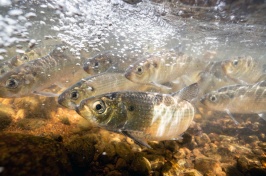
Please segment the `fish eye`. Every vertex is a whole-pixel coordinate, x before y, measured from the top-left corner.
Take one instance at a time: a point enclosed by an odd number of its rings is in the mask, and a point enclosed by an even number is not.
[[[210,101],[215,102],[217,101],[217,97],[215,95],[211,95],[209,99]]]
[[[94,68],[97,69],[99,66],[99,62],[97,60],[94,64]]]
[[[100,114],[104,113],[104,112],[106,109],[104,102],[100,100],[96,101],[93,105],[94,110],[96,110],[98,114]]]
[[[6,83],[6,87],[12,89],[19,87],[18,86],[18,81],[15,79],[11,78],[7,80]]]
[[[71,99],[76,100],[79,98],[79,93],[76,91],[72,91],[70,95]]]
[[[22,58],[22,60],[28,60],[29,59],[27,55],[23,55]]]
[[[136,68],[136,70],[137,74],[141,75],[143,73],[143,69],[142,66],[140,66]]]
[[[238,60],[235,60],[232,62],[234,66],[237,66],[238,64]]]
[[[0,73],[3,74],[6,72],[3,68]]]

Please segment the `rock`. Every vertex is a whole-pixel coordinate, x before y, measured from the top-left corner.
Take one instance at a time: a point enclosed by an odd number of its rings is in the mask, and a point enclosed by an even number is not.
[[[86,170],[89,166],[94,157],[95,151],[94,143],[88,137],[84,137],[82,138],[76,138],[67,144],[66,146],[68,154],[69,157],[74,169],[78,170],[82,169]]]
[[[207,134],[205,133],[204,133],[200,136],[195,136],[195,141],[197,142],[198,146],[204,146],[205,144],[209,144],[211,141]]]
[[[113,170],[115,171],[112,171],[105,175],[108,176],[122,176],[122,172],[121,174],[119,171]]]
[[[126,161],[122,158],[118,158],[118,159],[116,163],[115,168],[119,170],[125,168],[127,165]]]
[[[173,154],[173,157],[177,159],[185,158],[189,158],[191,154],[191,151],[188,149],[184,147],[180,148],[177,152]]]
[[[134,175],[149,175],[151,171],[151,165],[147,158],[144,157],[140,155],[136,155],[130,166],[130,170],[132,171]]]
[[[65,149],[62,144],[54,141],[55,140],[29,135],[25,135],[13,133],[8,134],[0,134],[0,166],[3,168],[1,174],[4,175],[66,175],[70,175],[72,172],[72,168]]]
[[[47,121],[46,123],[47,120],[41,119],[28,118],[24,118],[22,119],[17,122],[17,126],[22,129],[25,130],[34,130],[39,128],[45,125],[46,125]]]
[[[164,141],[164,148],[170,150],[171,152],[175,152],[176,151],[180,148],[177,142],[178,141],[170,140],[168,141]]]
[[[12,117],[8,114],[4,112],[0,111],[0,131],[6,128],[10,125],[12,121]]]
[[[187,170],[183,172],[183,176],[203,176],[200,172],[194,169],[189,169],[191,170]]]
[[[161,170],[161,169],[165,162],[166,162],[164,157],[160,155],[155,155],[151,154],[149,155],[145,155],[145,156],[149,161],[151,164],[151,169],[154,170],[159,170],[157,171]]]
[[[237,167],[242,173],[255,172],[260,172],[257,170],[264,170],[264,173],[266,173],[265,168],[263,167],[261,162],[256,158],[249,158],[246,156],[242,156],[238,158],[237,163]]]
[[[112,162],[114,159],[116,154],[116,150],[114,145],[115,144],[112,143],[108,144],[104,147],[103,152],[99,155],[98,159],[100,163],[105,164]]]
[[[134,155],[131,149],[130,148],[129,144],[122,142],[114,142],[115,150],[118,156],[124,159],[127,163],[131,162],[134,157]]]
[[[217,175],[221,176],[226,175],[222,170],[220,163],[220,162],[211,158],[205,157],[199,157],[195,159],[195,169],[199,171],[205,175]]]

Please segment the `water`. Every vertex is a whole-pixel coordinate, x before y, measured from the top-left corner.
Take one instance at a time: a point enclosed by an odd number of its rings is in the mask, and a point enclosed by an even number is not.
[[[26,50],[30,47],[34,47],[66,43],[77,56],[90,57],[100,52],[112,49],[117,50],[125,50],[139,48],[145,52],[149,52],[172,49],[183,52],[191,56],[203,58],[212,61],[218,61],[237,56],[249,55],[265,61],[266,35],[266,3],[262,0],[228,2],[223,0],[203,1],[152,1],[144,0],[138,3],[132,4],[119,0],[77,0],[69,1],[61,0],[23,1],[0,0],[0,60],[6,60]],[[50,163],[60,158],[60,163],[69,163],[57,168],[49,167],[60,175],[108,175],[190,175],[265,175],[266,165],[266,139],[265,122],[255,114],[234,116],[241,125],[236,125],[232,119],[225,113],[217,113],[200,106],[195,117],[195,124],[190,128],[183,141],[150,142],[153,149],[143,149],[128,138],[97,128],[78,115],[75,111],[64,108],[58,104],[56,98],[49,98],[33,95],[29,97],[9,99],[1,99],[0,120],[1,139],[0,150],[11,154],[15,154],[5,150],[10,142],[22,140],[23,145],[28,146],[33,135],[52,139],[45,148],[53,145],[54,140],[60,145],[54,156],[46,156],[41,150],[37,152]],[[29,158],[11,161],[12,155],[6,163],[0,157],[0,173],[7,175],[23,172],[32,173],[49,173],[42,167],[37,172],[34,165]],[[34,158],[38,156],[31,154],[30,150],[16,149],[18,155]],[[4,136],[13,132],[27,135],[23,137]],[[20,163],[31,163],[29,167],[22,168],[16,165]],[[44,146],[41,140],[31,145]],[[58,87],[52,87],[52,92],[57,92]],[[208,57],[209,53],[214,53],[213,57]],[[16,166],[13,171],[10,166]],[[61,165],[55,162],[54,166]]]

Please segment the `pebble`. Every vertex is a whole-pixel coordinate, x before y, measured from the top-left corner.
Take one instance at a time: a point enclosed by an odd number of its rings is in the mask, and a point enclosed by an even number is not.
[[[134,156],[134,154],[133,154],[131,149],[130,148],[129,144],[121,142],[114,142],[115,150],[118,156],[122,158],[128,163],[133,160]]]
[[[206,144],[210,143],[211,141],[207,134],[205,133],[204,133],[200,136],[195,136],[195,140],[199,146],[204,146]]]
[[[211,158],[205,157],[199,157],[195,159],[195,169],[199,171],[205,175],[217,175],[221,176],[226,175],[222,170],[220,163],[220,162]]]
[[[4,112],[0,111],[0,131],[1,131],[6,128],[10,125],[12,121],[12,117],[8,114]]]
[[[151,165],[148,159],[140,155],[136,155],[136,156],[132,162],[130,168],[131,171],[137,175],[149,175],[151,171]]]
[[[118,159],[116,163],[115,168],[119,170],[125,168],[127,165],[126,161],[122,158],[118,158]]]
[[[100,154],[98,158],[99,162],[103,163],[101,164],[106,164],[112,162],[110,161],[114,160],[115,154],[116,156],[116,151],[115,147],[113,143],[110,143],[106,145],[103,150],[103,153]]]

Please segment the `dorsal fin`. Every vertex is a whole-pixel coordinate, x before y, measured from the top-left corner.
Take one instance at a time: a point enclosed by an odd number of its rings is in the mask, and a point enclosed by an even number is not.
[[[172,94],[172,96],[176,96],[180,98],[181,99],[186,100],[190,102],[192,100],[197,97],[199,91],[199,87],[197,83],[195,83],[190,85],[186,87],[185,87],[179,91],[175,93]]]

